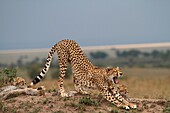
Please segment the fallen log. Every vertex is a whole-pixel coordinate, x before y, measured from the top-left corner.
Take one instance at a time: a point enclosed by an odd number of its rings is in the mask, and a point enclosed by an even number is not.
[[[41,95],[45,96],[45,90],[44,86],[42,86],[38,88],[35,89],[31,88],[23,87],[19,87],[11,85],[12,86],[8,86],[0,88],[0,99],[4,99],[3,100],[14,97],[21,95],[30,95],[35,96],[40,95],[41,97]]]

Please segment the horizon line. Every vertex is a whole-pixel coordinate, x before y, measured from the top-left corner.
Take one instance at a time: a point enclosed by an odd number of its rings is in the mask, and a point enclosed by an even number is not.
[[[83,51],[84,50],[99,50],[114,49],[130,49],[137,48],[135,49],[143,48],[147,48],[162,47],[170,47],[170,42],[162,42],[158,43],[149,43],[133,44],[119,44],[111,45],[95,46],[83,46],[81,47]],[[49,48],[38,48],[33,49],[23,49],[7,50],[0,50],[0,54],[7,54],[12,53],[10,54],[14,53],[33,52],[43,52],[48,51],[51,49]]]

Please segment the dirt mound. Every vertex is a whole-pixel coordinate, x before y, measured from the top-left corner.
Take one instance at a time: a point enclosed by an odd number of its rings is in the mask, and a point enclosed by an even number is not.
[[[46,97],[40,96],[33,96],[23,95],[5,100],[0,100],[0,112],[9,113],[23,113],[27,112],[32,113],[83,113],[90,113],[88,112],[97,113],[109,113],[107,112],[114,113],[124,113],[131,112],[135,113],[142,112],[146,113],[155,112],[170,112],[170,101],[166,100],[154,99],[144,99],[134,98],[130,99],[130,101],[136,103],[138,106],[138,108],[134,110],[127,110],[129,111],[119,108],[115,107],[114,105],[107,101],[100,95],[89,95],[91,96],[85,95],[77,95],[73,97],[67,98],[63,98],[52,93],[48,93],[47,92]]]

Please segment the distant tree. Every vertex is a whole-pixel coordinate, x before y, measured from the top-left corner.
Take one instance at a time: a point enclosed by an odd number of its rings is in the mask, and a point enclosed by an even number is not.
[[[122,55],[120,51],[118,49],[116,52],[117,57],[122,57]]]
[[[126,51],[122,51],[122,52],[118,50],[116,52],[117,57],[121,57],[124,58],[128,57],[128,52]]]
[[[39,63],[40,62],[40,58],[38,57],[37,57],[31,62],[35,63]]]
[[[144,52],[142,53],[143,57],[149,57],[150,55],[150,53]]]
[[[20,67],[22,67],[23,63],[23,60],[19,58],[17,61],[17,65]]]
[[[120,57],[126,58],[129,57],[137,57],[142,53],[138,50],[131,50],[127,51],[121,51],[123,52],[119,51],[116,51],[117,56]]]
[[[168,50],[167,49],[166,54],[167,59],[170,59],[170,50]]]
[[[121,54],[121,56],[126,58],[126,57],[130,56],[129,55],[128,51],[123,51]]]
[[[28,58],[28,56],[26,55],[22,56],[20,56],[17,61],[17,64],[16,65],[20,66],[18,67],[22,67],[26,64],[24,64],[24,60]]]
[[[170,60],[170,50],[167,50],[167,51],[160,54],[161,58],[164,60]]]
[[[103,59],[109,56],[108,55],[108,54],[104,52],[100,51],[96,51],[98,52],[91,52],[90,55],[93,59]]]
[[[160,56],[160,52],[156,50],[153,50],[151,54],[153,58],[161,57]]]
[[[138,50],[133,50],[135,49],[128,51],[128,56],[134,57],[138,57],[139,56],[141,52]]]

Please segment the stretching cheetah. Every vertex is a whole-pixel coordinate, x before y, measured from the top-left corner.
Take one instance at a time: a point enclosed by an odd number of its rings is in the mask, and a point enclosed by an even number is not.
[[[114,88],[114,85],[118,83],[117,78],[123,75],[119,68],[100,68],[93,65],[86,57],[80,47],[75,41],[71,40],[62,40],[53,46],[50,51],[48,55],[48,57],[44,67],[39,75],[32,81],[30,85],[31,87],[38,83],[44,77],[48,70],[49,69],[53,54],[54,54],[56,50],[58,55],[58,60],[60,68],[60,73],[58,83],[59,81],[59,90],[61,94],[62,97],[67,97],[70,95],[69,94],[65,92],[65,90],[63,86],[63,79],[64,79],[67,67],[67,63],[70,63],[72,68],[75,89],[79,92],[83,94],[87,94],[87,93],[84,88],[97,88],[106,99],[117,106],[118,107],[122,107],[126,109],[134,108],[138,107],[136,105],[128,102],[125,98],[121,96],[117,90],[109,90],[110,83]]]

